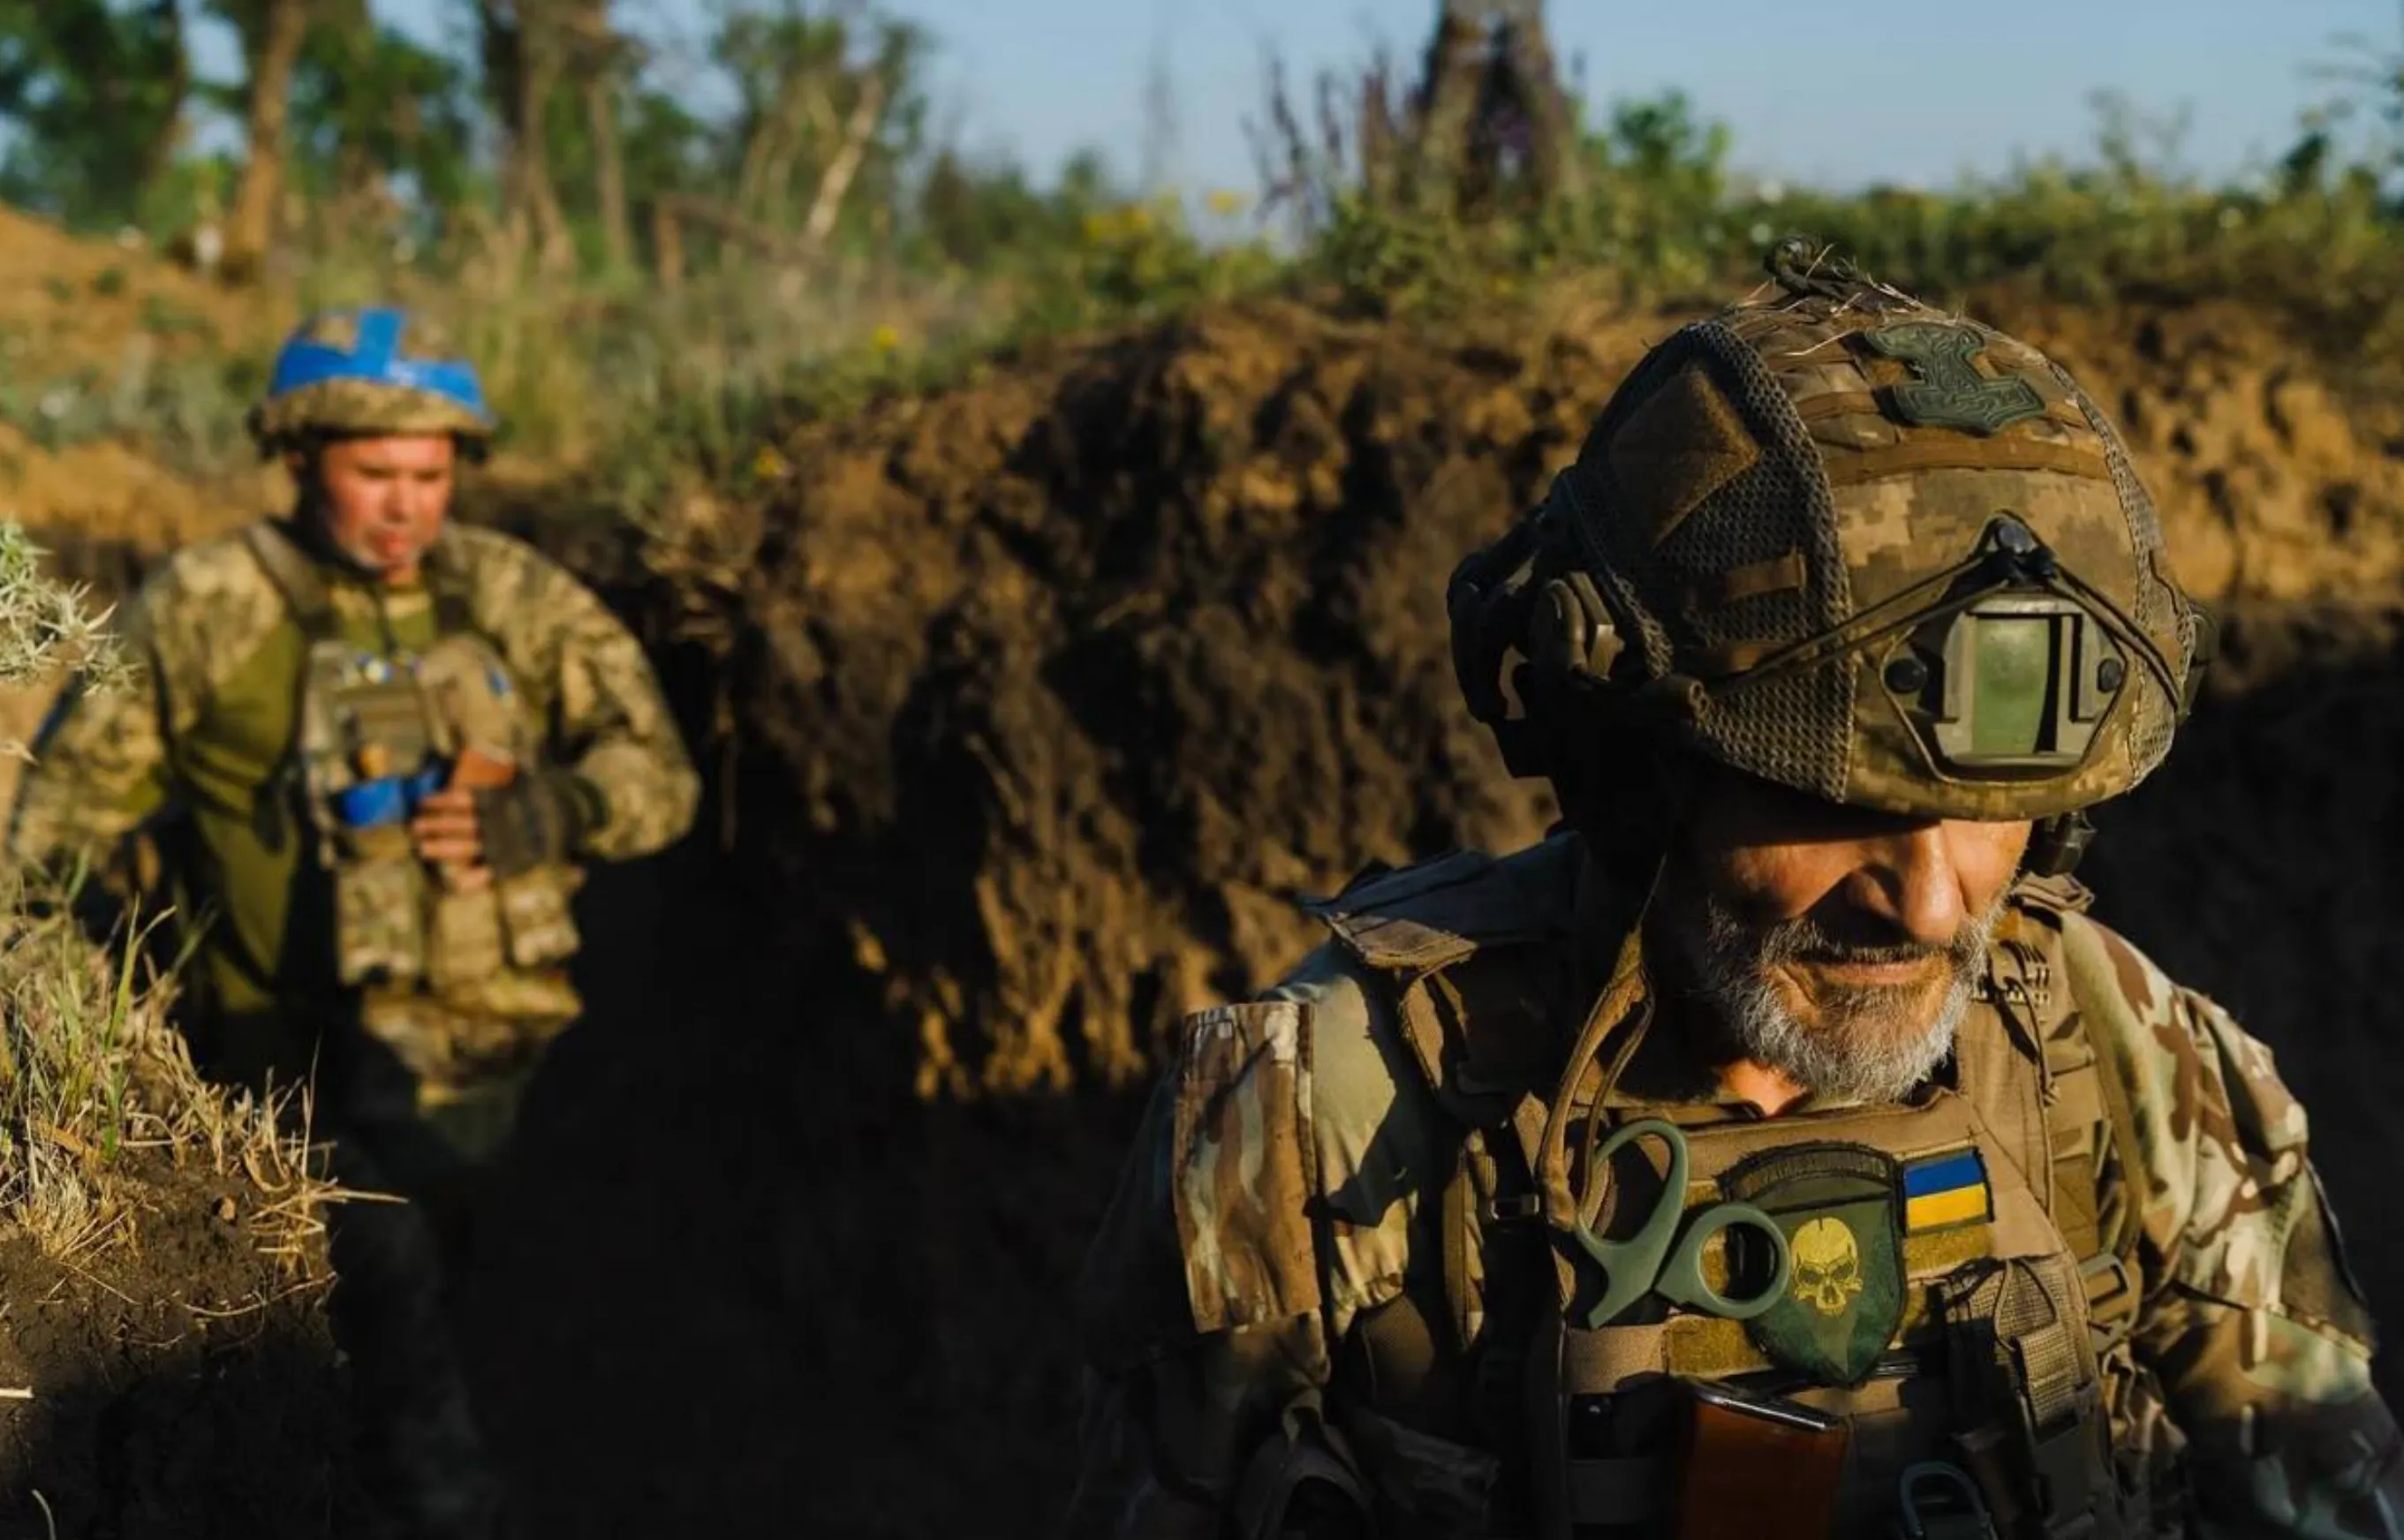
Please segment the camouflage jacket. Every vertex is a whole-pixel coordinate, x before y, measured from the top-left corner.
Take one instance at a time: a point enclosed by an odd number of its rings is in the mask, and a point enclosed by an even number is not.
[[[217,915],[202,944],[202,979],[217,1011],[266,1011],[325,986],[321,905],[309,896],[291,756],[307,642],[286,597],[240,532],[185,548],[153,573],[125,613],[121,633],[141,677],[133,688],[100,693],[71,683],[38,736],[9,829],[9,858],[19,865],[56,866],[84,848],[105,847],[166,809],[189,816],[189,834],[176,845],[182,897]],[[651,669],[636,639],[586,586],[524,543],[496,532],[454,525],[433,553],[474,628],[492,643],[547,728],[550,767],[569,778],[583,821],[574,860],[626,859],[664,847],[691,824],[698,782]],[[323,563],[319,573],[342,633],[374,651],[423,646],[439,629],[426,588],[380,589]]]
[[[1300,1460],[1320,1460],[1376,1509],[1383,1536],[1482,1536],[1494,1451],[1471,1446],[1448,1405],[1396,1405],[1362,1345],[1390,1304],[1416,1300],[1424,1320],[1449,1321],[1436,1213],[1466,1130],[1447,1110],[1398,1018],[1395,979],[1329,945],[1251,1006],[1217,1008],[1188,1019],[1181,1059],[1161,1081],[1088,1260],[1078,1299],[1088,1366],[1081,1479],[1065,1533],[1076,1536],[1252,1536],[1256,1451],[1323,1426]],[[2097,1195],[2094,1212],[2125,1214],[2138,1301],[2123,1339],[2143,1386],[2115,1398],[2110,1429],[2118,1449],[2184,1449],[2193,1533],[2404,1537],[2404,1447],[2370,1380],[2371,1330],[2307,1158],[2305,1113],[2279,1082],[2270,1053],[2208,999],[2175,985],[2128,943],[2082,914],[2048,909],[2046,924],[2005,931],[2052,938],[2009,965],[2072,981],[2057,1016],[2084,1015],[2083,1039],[2127,1090],[2131,1179]],[[1572,1030],[1596,989],[1585,890],[1594,878],[1570,837],[1497,862],[1455,858],[1452,883],[1417,901],[1417,913],[1507,943],[1513,984]],[[1445,957],[1410,931],[1395,944],[1410,975],[1428,977]]]

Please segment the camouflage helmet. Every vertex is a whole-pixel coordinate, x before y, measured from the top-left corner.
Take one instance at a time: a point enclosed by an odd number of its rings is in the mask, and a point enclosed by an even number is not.
[[[293,447],[309,435],[454,435],[471,450],[480,450],[496,426],[472,363],[450,356],[426,324],[398,307],[361,307],[326,310],[305,318],[278,352],[265,399],[251,413],[248,426],[265,454]]]
[[[1472,710],[1494,731],[1515,773],[1564,779],[1625,752],[1629,732],[1667,737],[1726,765],[1829,801],[1922,817],[2083,825],[2076,810],[2129,790],[2160,763],[2190,698],[2209,630],[2168,574],[2158,519],[2115,429],[2063,370],[2026,344],[1910,298],[1790,243],[1772,255],[1773,288],[1674,334],[1645,356],[1614,394],[1544,503],[1455,572],[1449,593],[1455,665]]]

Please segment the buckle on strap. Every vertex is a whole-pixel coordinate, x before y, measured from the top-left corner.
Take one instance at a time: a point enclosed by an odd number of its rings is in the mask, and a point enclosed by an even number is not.
[[[2134,1291],[2131,1281],[2104,1267],[2075,1282],[2067,1257],[2039,1262],[2011,1261],[1984,1278],[1957,1306],[1955,1353],[1970,1400],[1962,1409],[1973,1428],[2003,1409],[2002,1425],[1988,1421],[1980,1448],[2002,1458],[1970,1463],[1997,1508],[2026,1508],[2029,1533],[2052,1540],[2118,1540],[2121,1529],[2100,1384],[2094,1377],[2090,1333],[2074,1319],[2071,1292]],[[2008,1399],[1980,1407],[1978,1399],[2006,1390]]]
[[[1943,1461],[1923,1461],[1906,1467],[1898,1481],[1899,1515],[1896,1527],[1897,1540],[1995,1540],[1995,1528],[1973,1477],[1958,1467]]]
[[[2103,1510],[2108,1510],[2113,1496],[2108,1468],[2103,1462],[2100,1436],[2101,1399],[2091,1389],[2079,1397],[2075,1410],[2053,1431],[2035,1434],[2029,1445],[2030,1469],[2036,1488],[2037,1508],[2048,1540],[2101,1540],[2118,1532],[2103,1524]]]
[[[2090,1331],[2098,1356],[2121,1343],[2132,1329],[2139,1301],[2137,1281],[2128,1265],[2115,1253],[2104,1253],[2080,1262],[2079,1272],[2086,1295]]]
[[[1480,1204],[1480,1217],[1489,1224],[1520,1223],[1539,1218],[1542,1212],[1542,1195],[1528,1193],[1490,1198]]]

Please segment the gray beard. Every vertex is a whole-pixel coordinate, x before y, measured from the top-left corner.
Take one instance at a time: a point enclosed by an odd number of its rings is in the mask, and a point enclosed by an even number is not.
[[[1690,998],[1715,1019],[1746,1057],[1785,1076],[1822,1099],[1887,1104],[1904,1099],[1946,1062],[1984,967],[1986,952],[2005,904],[2001,895],[1987,913],[1967,923],[1950,944],[1937,948],[1913,943],[1866,945],[1838,943],[1808,916],[1778,923],[1765,931],[1748,924],[1714,895],[1700,891],[1670,898],[1660,929],[1680,965]],[[1879,963],[1935,958],[1946,959],[1950,978],[1935,1012],[1928,1013],[1922,987],[1821,986],[1813,994],[1822,1019],[1808,1025],[1791,1011],[1772,972],[1782,965],[1808,962]]]

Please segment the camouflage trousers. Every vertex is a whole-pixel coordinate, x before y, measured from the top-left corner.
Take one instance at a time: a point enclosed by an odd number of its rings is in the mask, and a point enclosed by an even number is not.
[[[348,1360],[358,1472],[369,1493],[408,1540],[494,1540],[506,1533],[506,1485],[476,1413],[460,1305],[488,1179],[505,1150],[526,1073],[431,1102],[395,1056],[345,1022],[316,1043],[315,1133],[329,1143],[328,1176],[358,1197],[334,1205],[328,1216],[330,1258],[336,1276],[328,1309],[336,1342]],[[257,1083],[245,1071],[273,1066],[284,1085],[298,1029],[287,1021],[216,1022],[208,1039],[214,1073]]]

